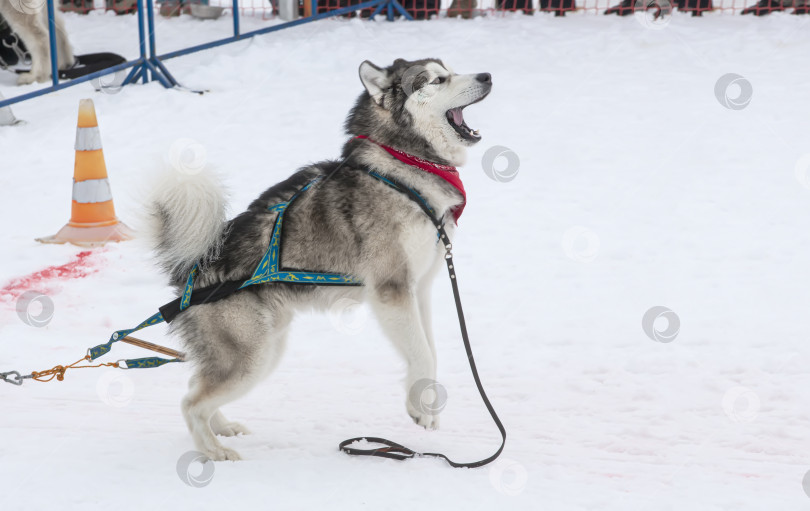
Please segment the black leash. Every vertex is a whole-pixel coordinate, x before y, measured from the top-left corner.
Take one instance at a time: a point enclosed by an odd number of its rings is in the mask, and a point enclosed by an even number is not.
[[[444,245],[446,252],[445,258],[452,287],[464,346],[476,386],[486,407],[502,436],[502,443],[494,454],[482,460],[469,463],[462,463],[454,462],[445,455],[440,453],[421,453],[386,439],[375,437],[359,437],[343,441],[339,445],[340,450],[350,455],[381,457],[402,460],[417,457],[432,457],[444,459],[451,466],[455,468],[475,468],[483,466],[497,459],[505,447],[506,431],[483,388],[474,359],[469,339],[458,287],[456,274],[452,256],[452,245],[449,240],[442,221],[436,217],[420,195],[404,185],[388,178],[383,178],[371,170],[370,174],[401,192],[405,194],[420,207],[431,220],[439,233],[440,240]],[[353,443],[363,441],[382,444],[387,447],[374,449],[360,449],[348,446]]]

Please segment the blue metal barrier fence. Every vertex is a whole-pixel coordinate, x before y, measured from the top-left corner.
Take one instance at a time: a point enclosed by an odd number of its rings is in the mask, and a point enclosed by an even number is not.
[[[154,0],[137,0],[137,9],[139,45],[139,58],[67,81],[60,81],[58,73],[58,56],[56,48],[56,33],[54,0],[47,0],[47,4],[52,85],[32,92],[5,99],[0,99],[0,108],[41,96],[131,68],[121,86],[141,82],[157,81],[167,88],[180,87],[179,83],[164,66],[163,61],[280,30],[331,17],[339,16],[365,9],[374,9],[370,17],[371,20],[385,9],[386,18],[391,22],[397,12],[407,19],[412,21],[412,17],[397,0],[370,0],[357,4],[317,14],[317,0],[312,0],[312,16],[299,19],[244,33],[240,33],[238,0],[233,0],[233,36],[175,51],[158,55],[155,39]],[[150,49],[147,55],[147,42]]]

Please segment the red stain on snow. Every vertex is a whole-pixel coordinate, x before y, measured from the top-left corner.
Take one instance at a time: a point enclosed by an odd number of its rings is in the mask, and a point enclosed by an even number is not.
[[[66,264],[55,266],[50,266],[44,269],[22,277],[17,277],[0,289],[0,299],[12,300],[28,290],[35,289],[42,291],[53,281],[61,281],[85,277],[98,271],[90,259],[93,251],[83,251],[76,254],[75,258]]]

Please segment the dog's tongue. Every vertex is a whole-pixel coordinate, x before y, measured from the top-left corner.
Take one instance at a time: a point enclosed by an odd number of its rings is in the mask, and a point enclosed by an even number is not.
[[[453,116],[453,120],[456,125],[460,126],[462,125],[464,121],[462,111],[460,108],[456,108],[451,110],[452,116]]]

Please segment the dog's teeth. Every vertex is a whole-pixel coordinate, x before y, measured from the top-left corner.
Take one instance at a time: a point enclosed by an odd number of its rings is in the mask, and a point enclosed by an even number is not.
[[[479,135],[480,133],[478,129],[474,130],[473,129],[473,134],[475,135]]]

